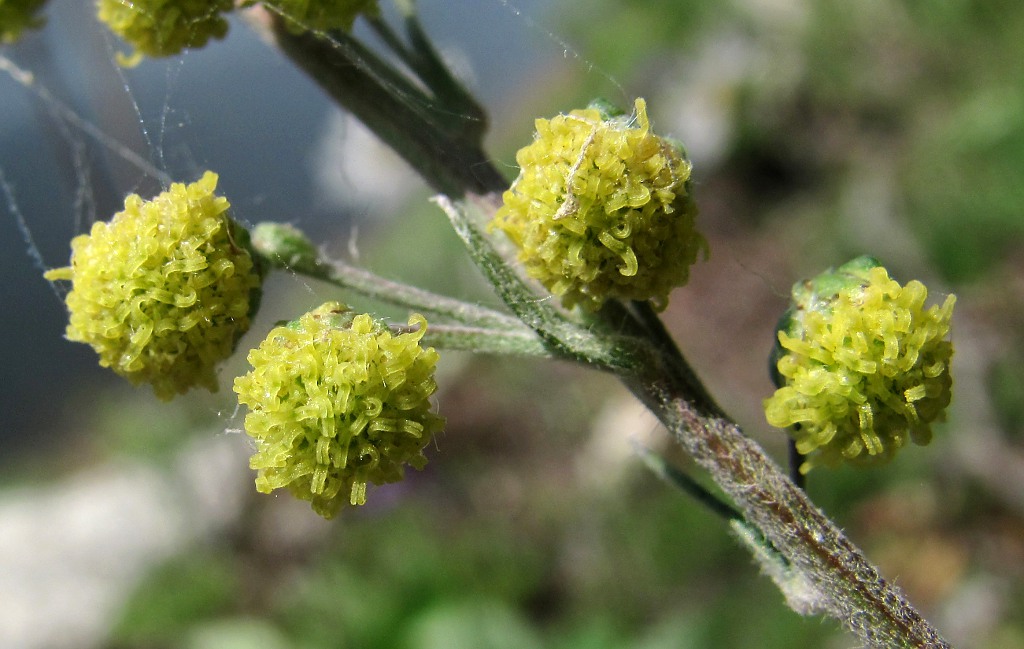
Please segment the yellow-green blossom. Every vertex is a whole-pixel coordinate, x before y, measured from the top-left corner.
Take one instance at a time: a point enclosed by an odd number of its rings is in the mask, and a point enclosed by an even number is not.
[[[214,194],[218,176],[208,170],[200,180],[188,185],[176,183],[149,202],[133,194],[125,198],[124,209],[108,222],[96,222],[89,233],[72,239],[71,266],[47,271],[47,280],[70,280],[73,285],[65,300],[70,316],[66,338],[91,345],[100,356],[100,363],[136,384],[149,382],[157,396],[166,400],[196,385],[217,390],[216,365],[230,355],[238,338],[250,327],[250,313],[259,297],[260,278],[247,248],[247,232],[227,217],[228,201]]]
[[[47,0],[0,0],[0,43],[13,43],[19,38],[23,29],[32,29],[40,27],[44,21],[36,15]]]
[[[121,64],[130,66],[137,64],[143,56],[164,57],[177,54],[188,48],[196,48],[204,46],[210,38],[221,39],[228,32],[228,23],[223,14],[233,9],[233,0],[97,0],[98,19],[107,25],[109,29],[133,47],[135,51],[131,56],[122,59]]]
[[[816,465],[835,465],[846,460],[861,464],[885,462],[910,441],[923,446],[932,439],[931,423],[942,420],[951,395],[950,363],[954,347],[947,339],[955,296],[948,295],[941,306],[924,307],[928,290],[917,280],[901,286],[874,259],[863,257],[793,288],[794,306],[780,324],[776,354],[777,382],[781,387],[763,404],[769,424],[788,430],[801,454],[808,456],[800,471],[805,472]]]
[[[296,497],[310,501],[315,512],[329,519],[346,504],[364,505],[368,483],[383,484],[402,480],[406,464],[421,470],[427,460],[421,451],[443,424],[443,419],[431,412],[430,396],[437,390],[434,375],[438,354],[433,348],[422,349],[419,342],[426,330],[426,320],[418,314],[408,320],[415,329],[394,336],[385,325],[364,314],[354,316],[338,303],[332,301],[301,317],[298,321],[273,329],[261,345],[247,356],[253,370],[234,381],[240,403],[249,407],[244,426],[257,445],[249,466],[257,470],[256,487],[263,494],[286,486]]]
[[[694,229],[697,209],[691,195],[691,165],[678,145],[651,133],[643,99],[636,99],[634,117],[619,116],[607,118],[595,107],[536,121],[535,140],[516,154],[521,172],[505,195],[492,224],[504,231],[519,250],[519,258],[527,272],[570,307],[578,304],[595,311],[608,299],[651,300],[662,309],[672,288],[687,283],[690,267],[707,247],[704,237]]]
[[[288,27],[296,31],[312,30],[317,31],[341,30],[350,31],[356,17],[361,13],[376,17],[379,11],[377,0],[264,0],[264,3],[280,13],[286,19]]]

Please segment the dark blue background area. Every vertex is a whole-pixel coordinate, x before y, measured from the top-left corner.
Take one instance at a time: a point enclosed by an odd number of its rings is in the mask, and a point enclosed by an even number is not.
[[[47,268],[68,263],[70,239],[120,209],[127,192],[150,196],[162,189],[160,183],[61,116],[57,101],[177,181],[193,181],[207,168],[220,172],[219,191],[230,198],[236,218],[251,223],[266,220],[297,221],[315,238],[348,227],[349,214],[321,213],[310,171],[310,154],[335,108],[312,82],[295,71],[286,59],[260,41],[240,20],[233,20],[227,39],[168,61],[146,61],[132,70],[115,67],[111,48],[122,47],[92,19],[92,3],[75,0],[52,0],[46,7],[47,26],[0,52],[34,77],[35,92],[0,71],[0,168],[13,194],[14,204],[0,200],[0,253],[4,267],[0,280],[0,339],[3,343],[0,444],[0,463],[14,457],[19,449],[46,447],[74,425],[75,411],[94,391],[121,381],[98,365],[91,348],[62,339],[67,314],[34,257],[37,252]],[[498,1],[420,2],[424,23],[441,47],[457,47],[477,66],[473,89],[488,103],[515,86],[539,56],[561,50],[559,45],[512,15],[512,10]],[[515,7],[535,15],[552,2],[522,0]],[[523,32],[496,45],[492,34],[511,32]],[[20,227],[15,208],[27,224],[31,244]],[[56,101],[40,98],[39,92],[50,94]]]

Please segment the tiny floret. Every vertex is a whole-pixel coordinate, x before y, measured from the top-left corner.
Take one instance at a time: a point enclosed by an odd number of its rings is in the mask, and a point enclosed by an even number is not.
[[[121,59],[122,64],[130,66],[138,63],[143,56],[164,57],[178,54],[188,48],[196,48],[204,46],[210,38],[222,39],[228,31],[228,23],[223,14],[233,9],[233,0],[97,0],[97,18],[117,35],[134,48],[134,54]]]
[[[521,173],[503,196],[503,203],[492,224],[506,233],[516,247],[527,274],[538,280],[569,308],[577,305],[596,311],[607,299],[652,300],[657,308],[665,308],[670,290],[687,282],[691,265],[708,250],[706,240],[695,228],[697,208],[691,194],[691,166],[679,144],[651,133],[644,100],[636,99],[634,116],[610,116],[596,106],[548,119],[537,119],[535,140],[516,154]]]
[[[308,31],[350,30],[357,16],[362,13],[371,16],[379,15],[378,0],[264,0],[264,4],[279,12],[285,19],[289,28],[295,31]]]
[[[928,290],[917,280],[901,286],[871,257],[862,257],[793,287],[793,305],[780,323],[774,376],[779,388],[764,404],[767,421],[774,426],[787,429],[806,460],[800,470],[805,473],[817,465],[833,466],[845,461],[861,464],[885,463],[910,441],[923,446],[932,440],[932,423],[943,420],[951,397],[950,364],[954,346],[947,340],[955,297],[949,294],[941,304],[924,308]]]
[[[196,385],[217,390],[216,365],[231,354],[237,339],[250,327],[250,312],[258,301],[261,280],[247,247],[247,232],[227,216],[229,201],[214,194],[218,176],[209,170],[199,181],[188,185],[176,183],[149,202],[134,194],[125,198],[124,209],[108,222],[96,222],[89,233],[73,238],[71,265],[46,272],[48,280],[70,280],[72,287],[65,300],[70,316],[65,336],[70,340],[87,343],[99,354],[101,366],[109,367],[135,384],[149,383],[158,397],[166,400]]]
[[[247,356],[253,370],[235,380],[234,389],[241,403],[250,409],[243,426],[257,445],[249,465],[257,471],[256,488],[264,494],[286,486],[296,497],[310,501],[315,512],[330,519],[346,504],[365,505],[367,485],[401,481],[406,464],[420,470],[427,462],[422,450],[445,421],[431,411],[430,397],[437,390],[434,373],[439,354],[432,348],[421,348],[420,341],[426,331],[426,320],[418,314],[409,319],[409,329],[397,334],[365,314],[355,315],[334,301],[302,316],[298,321],[273,329],[261,345]]]
[[[18,40],[25,29],[32,29],[40,27],[44,21],[37,14],[47,0],[0,0],[0,44],[7,43],[12,43]]]

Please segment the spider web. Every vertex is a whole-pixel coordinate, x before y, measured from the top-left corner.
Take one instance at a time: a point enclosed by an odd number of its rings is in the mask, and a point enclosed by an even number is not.
[[[2,441],[8,448],[28,437],[57,440],[74,414],[53,409],[53,385],[73,396],[81,386],[120,385],[118,378],[97,366],[91,349],[61,339],[66,321],[62,290],[41,279],[42,270],[67,264],[70,239],[119,210],[127,193],[152,196],[174,181],[192,182],[207,168],[220,173],[219,191],[231,199],[233,215],[246,225],[269,219],[294,223],[318,241],[347,241],[349,254],[359,252],[354,232],[366,233],[386,222],[409,193],[423,187],[411,171],[326,99],[317,87],[261,41],[234,15],[226,39],[169,59],[147,60],[131,70],[117,65],[116,56],[127,48],[93,18],[93,4],[70,0],[54,0],[46,7],[47,26],[0,50],[0,137],[0,210],[5,211],[0,239],[10,270],[1,277],[6,301],[0,332],[9,348],[4,406],[11,415]],[[424,27],[493,115],[516,105],[519,85],[540,65],[569,65],[595,75],[594,67],[536,17],[548,3],[543,0],[423,1],[418,4]],[[300,310],[338,295],[294,277],[270,283],[268,293],[288,294]],[[599,71],[612,96],[625,96],[615,80]],[[357,21],[357,35],[372,43],[374,35]],[[494,34],[511,32],[498,50],[493,47]]]

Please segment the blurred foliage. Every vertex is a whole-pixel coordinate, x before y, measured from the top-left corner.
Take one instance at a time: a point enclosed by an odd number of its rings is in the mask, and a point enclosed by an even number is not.
[[[1019,353],[1009,353],[996,360],[989,377],[989,389],[1000,425],[1005,432],[1019,443],[1024,441],[1024,361]]]
[[[724,525],[645,476],[613,501],[579,508],[581,495],[566,491],[564,502],[550,503],[537,515],[512,519],[500,510],[484,511],[429,497],[410,496],[395,508],[365,517],[350,516],[318,551],[284,568],[279,564],[268,574],[242,576],[264,561],[251,555],[238,562],[237,548],[227,547],[179,558],[155,572],[132,599],[117,636],[116,647],[173,647],[198,629],[237,619],[260,619],[271,626],[278,646],[308,649],[345,647],[409,649],[575,647],[648,649],[678,647],[818,646],[834,632],[825,626],[808,624],[784,608],[779,595],[767,581],[752,581],[747,558],[737,545],[722,542]],[[251,625],[224,626],[220,632],[253,633]],[[737,626],[732,614],[744,610],[744,625]],[[224,637],[225,646],[243,646]],[[223,597],[234,587],[233,600]],[[223,572],[234,565],[235,575]]]
[[[239,580],[231,555],[193,552],[182,555],[154,569],[130,599],[113,631],[113,646],[175,646],[192,628],[231,610],[238,590]]]

